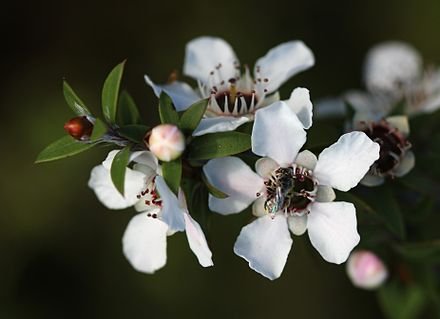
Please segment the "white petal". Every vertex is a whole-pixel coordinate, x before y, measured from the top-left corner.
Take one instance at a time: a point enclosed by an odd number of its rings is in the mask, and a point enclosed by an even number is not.
[[[330,202],[335,200],[336,199],[336,195],[332,187],[324,185],[318,185],[317,193],[316,196],[315,200],[319,202]]]
[[[191,249],[196,256],[201,266],[206,267],[213,266],[212,258],[212,254],[209,248],[204,234],[200,226],[188,213],[184,213],[185,225],[186,225],[185,230],[189,245]]]
[[[378,176],[370,174],[367,174],[361,179],[360,184],[363,184],[361,185],[372,187],[380,185],[384,183],[385,179],[383,176]]]
[[[265,157],[257,160],[255,164],[255,169],[258,175],[264,178],[269,178],[272,173],[275,170],[280,166],[277,162],[270,158]]]
[[[308,218],[307,214],[303,214],[305,215],[299,216],[294,215],[288,217],[288,222],[289,228],[292,233],[297,236],[300,236],[304,234],[307,229],[307,222]]]
[[[126,229],[122,239],[123,249],[124,254],[132,266],[138,271],[151,274],[165,265],[167,257],[166,254],[166,249],[167,225],[161,221],[157,219],[147,217],[147,213],[142,213],[134,216],[130,221]]]
[[[263,179],[254,172],[241,160],[235,157],[227,157],[210,160],[203,168],[203,171],[209,183],[230,197],[222,199],[211,196],[209,198],[209,206],[211,210],[223,214],[238,213],[247,207],[257,198],[256,193],[260,191],[264,188]]]
[[[356,90],[350,90],[344,94],[344,100],[347,101],[354,110],[357,115],[356,121],[364,120],[369,121],[376,121],[381,119],[389,113],[395,101],[386,96],[378,95],[374,95],[369,93]]]
[[[344,102],[342,98],[336,97],[325,97],[314,102],[314,114],[315,118],[322,119],[333,118],[337,118],[342,117],[346,115],[346,107]]]
[[[363,132],[351,132],[341,136],[337,142],[322,151],[318,158],[318,162],[315,169],[314,174],[321,185],[328,185],[342,191],[347,191],[358,184],[360,180],[364,177],[370,167],[379,157],[379,152],[380,148],[378,144],[374,142]]]
[[[212,71],[221,73],[221,78],[226,81],[235,77],[236,71],[234,63],[238,62],[234,52],[230,45],[222,39],[218,38],[204,36],[194,39],[187,44],[186,49],[183,71],[185,75],[189,76],[201,81],[206,84]],[[218,71],[216,67],[220,65],[222,65]]]
[[[121,150],[113,150],[109,152],[106,158],[102,163],[103,166],[108,170],[112,169],[111,168],[112,163],[114,158],[120,151]]]
[[[394,170],[393,172],[397,177],[401,177],[407,174],[415,165],[415,156],[413,152],[411,151],[407,151],[406,153],[399,164]]]
[[[127,167],[125,177],[124,196],[121,195],[114,185],[111,178],[110,171],[100,164],[92,169],[90,178],[88,184],[89,187],[93,189],[99,200],[109,209],[123,209],[134,205],[138,200],[137,195],[142,191],[145,186],[145,180],[146,176],[142,173],[128,168]]]
[[[200,122],[197,128],[193,131],[193,136],[198,136],[210,133],[219,132],[233,131],[238,127],[247,122],[249,122],[249,118],[245,117],[235,117],[219,116],[217,117],[207,118],[203,118]]]
[[[177,111],[182,111],[186,109],[191,105],[196,102],[200,100],[201,98],[188,84],[180,81],[174,81],[169,84],[158,85],[153,82],[146,74],[144,77],[146,82],[153,90],[156,96],[159,97],[162,91],[169,95]]]
[[[154,170],[157,170],[158,166],[158,160],[156,156],[152,153],[149,151],[139,151],[137,152],[133,152],[130,158],[130,161],[135,161],[133,162],[148,166]]]
[[[314,170],[316,166],[317,162],[317,157],[311,152],[307,150],[303,150],[305,151],[300,152],[296,158],[295,163],[298,165],[311,170]]]
[[[275,103],[256,112],[255,121],[252,133],[252,152],[263,157],[269,157],[277,161],[280,165],[284,165],[292,163],[296,157],[300,149],[304,144],[306,140],[306,134],[301,123],[298,118],[289,107],[286,103],[280,101]]]
[[[286,218],[282,215],[278,215],[273,219],[269,216],[261,217],[246,226],[242,228],[234,246],[234,253],[249,262],[249,267],[264,276],[272,280],[280,277],[287,260],[288,255],[291,249],[292,244],[292,240],[289,233]]]
[[[308,233],[312,244],[326,261],[338,264],[345,262],[351,251],[358,243],[360,239],[357,229],[356,212],[354,205],[350,203],[342,202],[337,202],[321,203],[315,202],[312,206],[310,214],[308,216]]]
[[[185,223],[183,213],[184,211],[180,205],[179,201],[176,196],[169,188],[162,176],[157,176],[155,180],[156,185],[159,195],[162,200],[161,219],[167,224],[170,229],[177,231],[184,231],[185,227]]]
[[[291,95],[289,100],[285,101],[290,107],[298,117],[298,118],[306,129],[310,128],[312,124],[312,120],[313,112],[312,114],[313,105],[310,98],[309,90],[304,88],[297,88],[292,91]]]
[[[386,118],[385,120],[395,128],[399,130],[399,132],[403,134],[404,136],[408,136],[410,132],[408,117],[403,115],[397,115],[395,116],[391,116]]]
[[[265,209],[264,206],[264,204],[267,198],[264,196],[260,196],[257,200],[256,199],[252,205],[252,214],[256,217],[261,217],[269,214],[268,213]]]
[[[313,66],[315,61],[313,54],[309,48],[301,41],[291,41],[279,45],[272,49],[263,57],[256,62],[254,74],[255,73],[255,78],[268,79],[268,84],[266,88],[269,93],[276,91],[284,82],[294,75]]]

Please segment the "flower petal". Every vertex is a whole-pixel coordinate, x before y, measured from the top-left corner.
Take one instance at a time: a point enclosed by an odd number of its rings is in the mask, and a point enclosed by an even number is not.
[[[297,236],[300,236],[304,234],[307,229],[307,221],[308,219],[307,214],[303,214],[305,215],[299,216],[293,215],[288,217],[288,222],[289,228],[292,233]]]
[[[212,258],[212,254],[209,248],[204,234],[200,226],[188,213],[184,213],[185,224],[185,228],[186,234],[190,248],[196,256],[201,266],[206,267],[213,266]]]
[[[284,82],[294,75],[313,66],[315,61],[313,54],[309,48],[301,41],[291,41],[279,45],[272,49],[263,57],[256,62],[255,69],[255,78],[268,79],[268,84],[266,88],[269,93],[276,91]]]
[[[289,99],[289,100],[285,101],[290,107],[295,114],[296,114],[303,125],[304,128],[307,129],[311,127],[312,123],[312,119],[313,113],[312,114],[313,105],[310,98],[309,90],[305,88],[297,88],[293,90]]]
[[[252,214],[256,217],[261,217],[266,215],[269,213],[265,210],[264,205],[264,204],[267,198],[264,196],[260,196],[257,200],[256,199],[252,205]]]
[[[255,164],[255,169],[258,175],[262,177],[263,178],[269,178],[273,171],[277,169],[279,166],[279,164],[271,158],[265,157],[257,160]]]
[[[155,84],[147,75],[144,75],[145,80],[148,85],[152,88],[156,96],[159,97],[162,91],[169,95],[177,111],[182,111],[187,109],[191,105],[196,102],[200,100],[201,98],[187,83],[179,81],[173,81],[172,83],[160,85]]]
[[[252,133],[252,152],[263,157],[269,157],[277,161],[280,165],[284,165],[292,163],[296,157],[300,149],[304,144],[306,140],[306,134],[301,123],[295,114],[285,102],[280,101],[275,103],[270,106],[261,109],[256,112],[255,121]]]
[[[121,195],[114,185],[111,178],[110,170],[105,168],[102,164],[92,169],[89,181],[88,186],[93,189],[99,200],[109,209],[123,209],[134,205],[138,200],[137,195],[142,191],[145,186],[146,181],[145,180],[146,176],[140,172],[132,170],[129,168],[126,169],[125,177],[124,196]]]
[[[354,205],[346,202],[335,202],[321,203],[315,202],[312,206],[310,214],[308,216],[308,233],[312,244],[326,261],[338,264],[345,262],[351,251],[358,243],[360,239],[357,229],[356,212]]]
[[[317,164],[314,173],[321,185],[327,185],[342,191],[347,191],[358,184],[360,180],[364,177],[370,167],[379,157],[379,145],[371,140],[364,132],[351,132],[341,136],[338,141],[329,147],[323,150],[319,156]]]
[[[305,151],[300,152],[296,158],[295,161],[296,164],[300,166],[304,167],[308,169],[313,170],[315,169],[317,163],[317,159],[316,155],[309,151],[307,150],[303,150]]]
[[[263,179],[250,169],[241,159],[234,157],[223,157],[225,158],[212,159],[203,167],[203,171],[209,183],[230,197],[222,199],[211,196],[209,198],[209,206],[211,210],[223,214],[227,214],[238,213],[247,207],[257,198],[256,193],[260,191],[264,188]]]
[[[130,158],[130,161],[134,161],[136,163],[148,166],[153,170],[157,170],[158,166],[158,160],[156,156],[152,153],[149,151],[140,151],[136,152],[133,152]]]
[[[317,193],[316,196],[315,200],[319,202],[330,202],[335,200],[336,199],[336,195],[332,187],[325,185],[318,185]]]
[[[183,213],[184,211],[180,205],[179,201],[176,196],[169,188],[162,176],[157,176],[155,180],[157,190],[162,201],[161,217],[162,221],[166,223],[170,229],[177,231],[185,231],[185,223]]]
[[[124,254],[132,266],[138,271],[151,274],[165,265],[167,257],[166,254],[166,241],[168,225],[157,219],[147,217],[147,213],[142,213],[134,216],[130,221],[124,233],[122,240]]]
[[[203,135],[208,133],[221,132],[232,131],[243,124],[249,122],[249,118],[245,117],[235,117],[219,116],[217,117],[207,118],[203,118],[200,122],[197,128],[193,131],[193,136],[198,136]]]
[[[372,187],[380,185],[384,183],[385,179],[383,176],[379,176],[373,175],[368,173],[361,179],[360,184],[363,184],[361,185]]]
[[[249,263],[249,267],[264,276],[272,280],[280,277],[287,260],[288,255],[291,249],[292,244],[292,240],[289,233],[286,218],[282,215],[277,215],[273,220],[269,215],[259,218],[242,228],[234,246],[234,253],[245,259]]]
[[[194,39],[187,44],[186,49],[183,73],[188,76],[192,77],[206,84],[208,83],[211,72],[214,72],[221,75],[221,80],[228,80],[235,77],[236,73],[235,63],[239,62],[231,46],[225,41],[219,38],[203,36]]]
[[[401,133],[405,136],[408,136],[410,132],[408,117],[404,115],[395,115],[397,116],[392,116],[388,117],[385,119],[386,121],[397,129],[398,129],[400,133]]]
[[[393,172],[397,177],[401,177],[407,174],[415,165],[415,156],[413,152],[411,151],[407,151],[400,163],[394,170]]]

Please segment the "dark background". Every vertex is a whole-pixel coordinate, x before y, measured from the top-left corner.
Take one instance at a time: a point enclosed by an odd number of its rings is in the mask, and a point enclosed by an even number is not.
[[[121,253],[121,236],[134,211],[109,211],[101,205],[87,186],[90,169],[104,158],[107,150],[99,149],[59,162],[38,165],[32,164],[41,149],[63,134],[63,123],[72,116],[63,98],[61,86],[64,76],[91,109],[99,111],[101,85],[111,68],[127,58],[123,84],[134,96],[148,122],[156,121],[156,100],[142,79],[145,72],[158,82],[163,82],[173,69],[181,69],[186,42],[199,35],[221,36],[231,43],[242,63],[252,64],[276,44],[293,39],[302,39],[315,53],[317,63],[314,68],[295,77],[283,86],[281,92],[286,98],[293,87],[302,86],[309,88],[313,99],[361,86],[361,65],[366,50],[372,45],[383,40],[396,39],[409,42],[419,49],[428,63],[440,63],[440,46],[439,35],[440,4],[439,0],[345,1],[192,1],[136,1],[128,2],[104,1],[20,1],[3,3],[0,12],[1,53],[0,102],[2,141],[1,161],[0,266],[0,318],[173,318],[177,317],[200,318],[381,318],[375,294],[353,288],[345,274],[345,267],[326,263],[310,245],[306,236],[294,238],[294,245],[282,277],[272,283],[249,269],[246,262],[233,254],[232,247],[241,227],[248,221],[249,216],[213,217],[209,239],[214,255],[215,268],[201,269],[187,246],[185,235],[178,234],[168,239],[168,265],[153,276],[134,272]]]

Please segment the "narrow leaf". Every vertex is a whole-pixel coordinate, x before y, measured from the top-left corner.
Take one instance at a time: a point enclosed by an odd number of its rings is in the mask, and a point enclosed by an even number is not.
[[[118,114],[118,122],[120,126],[127,125],[140,124],[140,115],[137,107],[134,100],[131,96],[127,91],[123,90],[120,95],[119,99]]]
[[[223,199],[229,197],[229,195],[219,190],[209,182],[204,174],[202,172],[202,179],[206,186],[210,194],[212,194],[214,197]]]
[[[91,141],[96,141],[101,138],[104,134],[106,134],[108,130],[107,126],[103,121],[98,118],[95,121],[91,137],[90,138]]]
[[[178,159],[168,162],[163,162],[162,165],[162,174],[167,184],[172,191],[177,195],[178,193],[179,188],[181,180],[182,170],[182,165],[181,160],[179,157]]]
[[[64,158],[80,153],[93,147],[93,143],[89,143],[81,142],[76,140],[70,136],[64,136],[51,144],[41,151],[36,160],[35,163],[40,163],[45,162],[52,161]]]
[[[208,99],[203,99],[191,105],[181,116],[179,124],[179,128],[186,133],[191,134],[199,124],[205,112],[208,105]]]
[[[166,123],[171,124],[178,125],[179,121],[179,117],[177,112],[174,107],[171,99],[166,93],[162,91],[160,95],[159,102],[159,112],[161,123]]]
[[[130,152],[130,147],[126,147],[118,152],[114,158],[111,168],[111,178],[114,185],[119,192],[124,196],[125,178],[125,174],[127,166],[129,162]]]
[[[191,160],[205,160],[237,154],[249,150],[251,147],[251,136],[247,134],[238,132],[230,131],[232,132],[224,132],[208,134],[196,137],[192,141],[189,146],[188,158]]]
[[[429,261],[436,262],[440,261],[440,240],[434,240],[429,242],[415,243],[403,244],[395,247],[396,251],[401,255],[407,259],[420,262],[425,263]]]
[[[63,84],[63,91],[65,99],[67,103],[73,111],[76,114],[80,116],[87,115],[91,116],[91,113],[85,105],[84,103],[77,95],[73,90],[69,84],[64,79]]]
[[[142,144],[145,136],[147,132],[150,128],[144,125],[125,125],[127,126],[120,127],[118,130],[118,134],[123,137],[126,138],[131,141],[140,144]]]
[[[125,62],[125,61],[119,64],[113,69],[105,80],[102,92],[102,111],[105,118],[111,124],[115,123],[116,118],[119,89]]]

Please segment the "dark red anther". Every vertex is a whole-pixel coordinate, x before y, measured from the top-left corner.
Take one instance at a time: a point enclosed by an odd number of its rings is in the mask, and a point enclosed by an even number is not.
[[[88,140],[90,137],[92,133],[93,129],[93,123],[89,120],[87,116],[79,116],[69,120],[69,121],[64,124],[64,128],[67,133],[74,138],[78,140]]]

